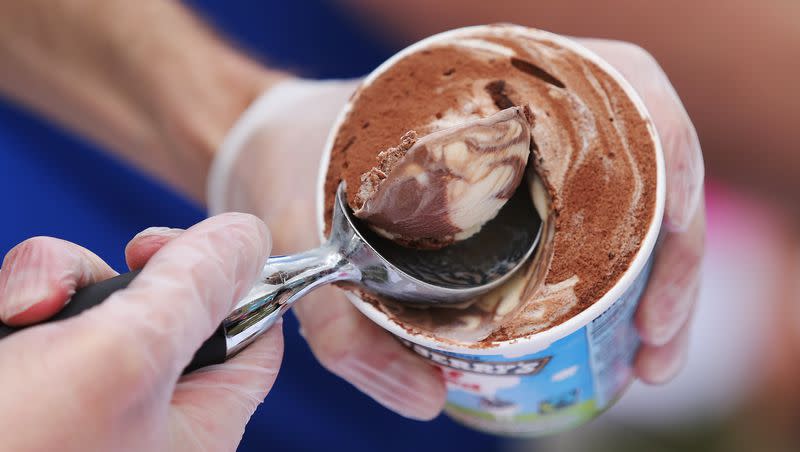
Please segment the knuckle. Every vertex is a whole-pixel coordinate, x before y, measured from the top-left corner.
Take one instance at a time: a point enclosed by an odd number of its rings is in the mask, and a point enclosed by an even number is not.
[[[644,341],[649,344],[660,346],[665,344],[674,338],[681,330],[691,316],[699,294],[699,283],[696,272],[690,271],[675,281],[663,282],[657,287],[648,290],[646,302],[642,304],[636,315],[636,325]]]
[[[636,326],[640,336],[645,343],[656,346],[665,344],[669,339],[674,328],[673,325],[672,316],[663,312],[670,310],[671,306],[661,306],[661,310],[656,306],[650,306],[648,310],[645,305],[645,309],[640,309],[636,317]],[[663,298],[660,302],[664,304]]]
[[[679,240],[676,240],[673,245],[674,247],[676,271],[683,275],[696,275],[700,270],[704,255],[704,234],[702,230],[699,232],[690,231],[686,233],[682,233],[683,237]]]

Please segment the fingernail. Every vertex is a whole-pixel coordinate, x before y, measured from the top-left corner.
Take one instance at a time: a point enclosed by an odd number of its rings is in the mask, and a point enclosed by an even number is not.
[[[424,371],[418,367],[420,363],[410,363],[405,356],[392,361],[387,365],[376,368],[371,363],[352,358],[342,361],[339,367],[341,376],[382,405],[409,419],[424,421],[433,419],[440,413],[443,403],[443,384],[433,372]]]
[[[135,235],[132,240],[138,239],[146,237],[153,236],[172,237],[180,235],[183,231],[182,229],[165,227],[150,227]]]

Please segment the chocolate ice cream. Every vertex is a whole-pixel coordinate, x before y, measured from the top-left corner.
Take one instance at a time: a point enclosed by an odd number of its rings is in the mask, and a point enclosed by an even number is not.
[[[361,178],[375,167],[378,153],[397,146],[405,137],[409,151],[427,136],[473,120],[487,118],[509,108],[520,107],[530,111],[529,183],[546,221],[540,248],[528,268],[501,288],[457,309],[413,309],[364,293],[359,294],[411,331],[478,347],[525,336],[564,322],[602,297],[626,271],[639,248],[654,214],[656,193],[656,154],[649,120],[645,119],[618,81],[599,64],[568,47],[554,43],[547,33],[507,24],[468,30],[423,43],[368,78],[351,100],[346,116],[335,133],[325,185],[325,203],[328,228],[335,190],[340,181],[345,180],[350,206],[359,209]]]

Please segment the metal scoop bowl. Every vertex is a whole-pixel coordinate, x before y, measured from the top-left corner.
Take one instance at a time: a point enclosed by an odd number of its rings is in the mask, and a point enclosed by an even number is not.
[[[535,249],[541,232],[541,220],[526,189],[519,188],[494,219],[486,223],[478,233],[465,240],[439,250],[418,250],[405,248],[375,234],[352,215],[346,201],[344,184],[337,189],[329,240],[318,248],[294,255],[270,257],[255,285],[198,351],[185,372],[221,362],[237,353],[268,329],[298,300],[317,287],[334,282],[347,282],[361,286],[377,295],[420,306],[441,306],[462,302],[480,295],[500,285],[525,264]],[[130,272],[78,290],[63,310],[47,321],[55,321],[73,316],[102,302],[115,291],[126,287],[139,272]],[[0,339],[21,329],[0,324]]]

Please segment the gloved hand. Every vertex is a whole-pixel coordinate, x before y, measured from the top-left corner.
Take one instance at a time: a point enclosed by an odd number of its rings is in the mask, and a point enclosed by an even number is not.
[[[314,81],[293,79],[280,83],[262,95],[240,119],[229,134],[221,152],[212,166],[208,195],[210,212],[215,213],[230,210],[247,211],[264,218],[274,233],[276,252],[288,253],[310,248],[317,244],[315,199],[320,158],[330,127],[357,85],[357,81]],[[654,59],[641,49],[628,43],[583,39],[579,41],[605,58],[624,74],[643,98],[652,115],[664,146],[668,179],[667,184],[666,235],[645,297],[637,314],[637,324],[645,345],[637,357],[636,372],[642,380],[652,383],[666,382],[677,373],[684,360],[689,319],[697,294],[699,266],[703,250],[704,218],[702,203],[703,162],[695,130],[672,86]],[[407,417],[418,419],[434,418],[443,406],[446,393],[441,375],[430,365],[405,350],[399,343],[357,311],[337,290],[326,288],[313,293],[294,308],[310,346],[322,364],[384,405]]]
[[[131,269],[145,268],[129,287],[117,292],[101,305],[68,320],[28,328],[0,341],[0,423],[3,427],[2,449],[17,451],[100,451],[235,451],[248,420],[273,383],[281,361],[283,348],[281,328],[277,325],[241,353],[224,364],[207,367],[181,378],[180,374],[198,348],[252,285],[270,251],[270,239],[265,225],[250,214],[225,214],[205,221],[185,231],[160,228],[149,228],[135,237],[126,247],[126,259]],[[114,276],[115,272],[93,253],[70,242],[39,236],[19,244],[6,255],[0,274],[0,319],[7,324],[22,325],[45,319],[58,311],[77,288]]]

